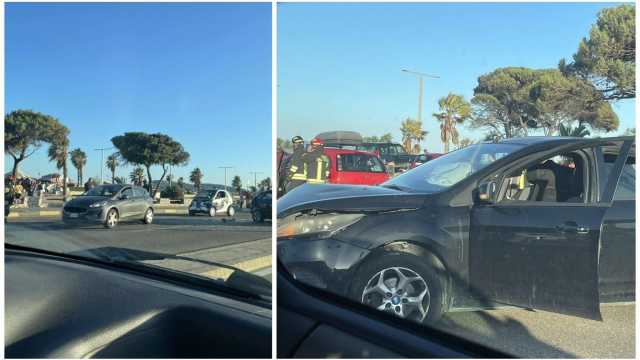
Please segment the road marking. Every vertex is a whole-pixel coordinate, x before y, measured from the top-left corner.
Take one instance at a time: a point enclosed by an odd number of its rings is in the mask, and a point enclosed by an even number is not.
[[[246,272],[251,272],[269,267],[271,266],[272,260],[272,255],[268,255],[244,261],[231,265],[233,267],[237,268]],[[220,268],[213,270],[198,274],[206,277],[215,278],[221,278],[225,280],[232,274],[234,270],[225,268]]]

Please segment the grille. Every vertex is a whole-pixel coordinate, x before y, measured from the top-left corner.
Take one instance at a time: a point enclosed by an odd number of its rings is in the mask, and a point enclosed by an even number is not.
[[[86,212],[86,209],[79,207],[66,207],[64,208],[65,212],[72,213],[82,213]]]

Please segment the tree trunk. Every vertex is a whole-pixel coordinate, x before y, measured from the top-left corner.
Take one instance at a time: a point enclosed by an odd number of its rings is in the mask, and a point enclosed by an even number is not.
[[[158,184],[155,188],[154,190],[153,197],[155,198],[156,193],[157,193],[162,182],[167,172],[167,171],[164,167],[163,169],[163,173],[160,179],[159,180]]]
[[[443,120],[445,121],[444,142],[444,153],[448,153],[449,151],[449,147],[450,129],[449,120],[450,119],[446,118]]]
[[[115,169],[112,169],[112,184],[116,183],[115,182]]]
[[[66,157],[65,155],[65,159],[63,163],[63,198],[66,202],[67,192],[68,194],[67,183],[68,169],[67,164]],[[66,153],[66,148],[65,151]]]
[[[12,171],[12,175],[15,180],[16,178],[20,161],[16,158],[14,158],[14,163]]]
[[[81,166],[79,169],[79,182],[78,186],[82,186],[84,182],[83,181],[83,169]]]
[[[155,199],[155,193],[153,193],[152,180],[150,170],[150,166],[145,165],[147,172],[148,186],[148,190],[151,195],[152,193],[152,198]]]

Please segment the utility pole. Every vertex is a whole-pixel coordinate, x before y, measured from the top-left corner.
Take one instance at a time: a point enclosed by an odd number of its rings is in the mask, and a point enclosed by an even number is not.
[[[101,163],[100,170],[100,185],[104,184],[103,183],[103,169],[105,164],[104,163],[104,151],[107,150],[113,149],[113,147],[110,147],[106,148],[98,148],[93,150],[96,151],[100,151],[101,153],[101,160],[100,165]]]
[[[254,175],[254,186],[257,190],[257,174],[262,174],[262,172],[251,172],[249,173]]]
[[[439,78],[439,76],[435,75],[431,75],[415,71],[407,70],[408,69],[403,69],[400,71],[405,72],[417,76],[419,80],[419,89],[418,106],[418,110],[417,121],[422,121],[423,93],[423,81],[425,77],[428,78]]]
[[[225,190],[227,190],[227,169],[231,169],[234,167],[228,166],[219,166],[218,168],[224,169],[224,182]]]

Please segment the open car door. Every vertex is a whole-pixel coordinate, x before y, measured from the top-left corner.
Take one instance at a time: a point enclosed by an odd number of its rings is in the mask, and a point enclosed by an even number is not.
[[[556,206],[549,204],[512,204],[475,205],[471,217],[470,256],[470,279],[472,291],[494,302],[579,316],[601,321],[598,291],[598,259],[601,223],[606,208],[598,206]]]
[[[489,203],[478,202],[473,205],[470,218],[469,275],[471,291],[487,301],[549,311],[597,320],[601,320],[598,282],[599,278],[598,272],[602,222],[610,202],[597,200],[594,188],[585,186],[585,191],[590,191],[585,202],[560,202],[542,199],[537,201],[505,200]],[[595,164],[590,156],[591,150],[585,148],[585,175],[595,173]]]

